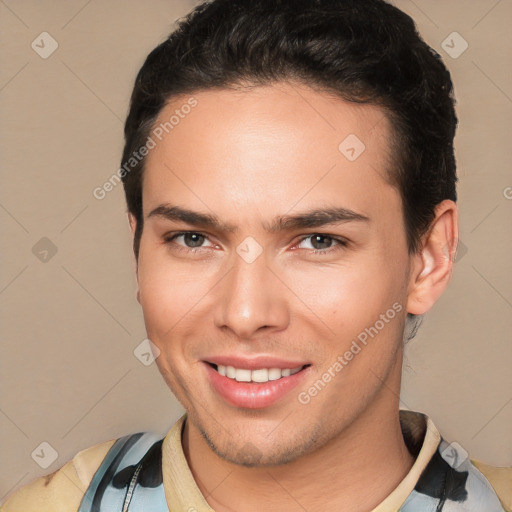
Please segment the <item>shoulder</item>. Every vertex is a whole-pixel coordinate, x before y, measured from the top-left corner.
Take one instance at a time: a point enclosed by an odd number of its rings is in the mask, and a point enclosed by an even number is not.
[[[472,463],[477,469],[489,482],[498,496],[503,506],[507,512],[512,511],[512,467],[504,467],[492,466],[471,458]]]
[[[400,512],[415,512],[419,510],[441,510],[445,512],[504,512],[512,512],[512,468],[492,466],[473,458],[456,442],[449,442],[442,437],[430,417],[422,413],[400,409],[400,422],[404,439],[409,450],[417,458],[413,470],[417,465],[420,470],[413,489],[402,504]]]
[[[116,440],[111,440],[106,442],[93,446],[77,453],[74,458],[52,474],[38,478],[13,493],[1,507],[1,512],[72,512],[78,510],[81,500],[95,473],[108,452]]]
[[[155,495],[163,504],[163,488],[161,446],[163,441],[160,435],[152,432],[139,432],[100,444],[79,452],[74,458],[54,473],[37,479],[13,493],[0,509],[1,512],[78,512],[78,510],[99,510],[103,503],[123,502],[128,487],[134,479],[147,491],[138,493],[143,501],[149,497],[154,501]]]
[[[497,512],[510,511],[511,469],[490,466],[483,463],[472,460],[464,449],[457,443],[449,443],[442,438],[438,447],[422,473],[413,490],[400,510],[406,512],[435,508],[444,512]]]

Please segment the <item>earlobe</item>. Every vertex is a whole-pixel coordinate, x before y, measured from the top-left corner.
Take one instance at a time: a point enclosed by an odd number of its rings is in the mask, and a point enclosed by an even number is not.
[[[445,200],[437,206],[435,218],[428,232],[422,241],[422,250],[414,256],[415,260],[413,271],[410,276],[409,291],[407,302],[407,312],[417,315],[421,315],[429,311],[446,288],[451,277],[458,238],[458,221],[456,204],[450,200]]]

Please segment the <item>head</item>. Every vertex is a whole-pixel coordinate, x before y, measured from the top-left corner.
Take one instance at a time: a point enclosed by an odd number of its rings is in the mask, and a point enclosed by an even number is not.
[[[216,0],[198,5],[147,58],[136,79],[125,129],[122,175],[133,234],[139,292],[149,338],[162,351],[157,363],[166,381],[187,410],[191,421],[219,455],[241,464],[256,464],[255,453],[241,450],[249,442],[256,447],[259,464],[286,462],[327,442],[371,406],[388,410],[393,399],[384,395],[387,384],[399,388],[402,344],[407,321],[428,311],[447,285],[456,244],[456,179],[453,140],[457,122],[450,76],[439,56],[419,36],[410,17],[382,0]],[[275,358],[304,367],[297,375],[298,388],[273,403],[262,406],[258,399],[239,405],[216,392],[210,378],[216,361],[232,357],[247,359]],[[331,376],[328,386],[297,398],[301,391],[310,389],[327,371]],[[283,435],[275,426],[289,416]],[[350,362],[338,358],[349,351]]]

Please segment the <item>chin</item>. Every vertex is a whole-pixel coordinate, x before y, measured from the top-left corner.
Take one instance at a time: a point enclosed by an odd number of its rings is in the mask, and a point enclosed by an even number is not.
[[[318,441],[318,436],[314,434],[305,436],[301,436],[297,435],[293,440],[286,436],[284,439],[275,439],[273,443],[269,443],[267,438],[260,442],[253,438],[254,443],[247,439],[236,440],[232,438],[220,440],[212,439],[210,434],[201,428],[200,431],[202,436],[215,454],[222,459],[230,463],[245,467],[266,467],[284,465],[292,462],[298,458],[307,454],[313,450]]]

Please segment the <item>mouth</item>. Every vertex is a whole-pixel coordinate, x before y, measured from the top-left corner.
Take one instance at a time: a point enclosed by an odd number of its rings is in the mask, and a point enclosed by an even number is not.
[[[271,381],[276,381],[295,374],[312,365],[307,364],[293,368],[262,368],[252,369],[235,368],[234,366],[217,364],[206,362],[222,376],[240,382],[265,383]]]
[[[226,403],[237,408],[254,409],[262,409],[278,403],[292,395],[292,390],[305,380],[310,371],[311,363],[288,368],[266,367],[238,368],[234,366],[219,364],[203,360],[207,378],[214,393]]]

